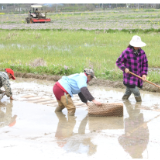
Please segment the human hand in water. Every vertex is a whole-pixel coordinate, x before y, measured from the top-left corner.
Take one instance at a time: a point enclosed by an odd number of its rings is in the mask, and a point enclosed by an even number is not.
[[[98,101],[94,100],[91,101],[98,106],[102,106],[102,103]]]

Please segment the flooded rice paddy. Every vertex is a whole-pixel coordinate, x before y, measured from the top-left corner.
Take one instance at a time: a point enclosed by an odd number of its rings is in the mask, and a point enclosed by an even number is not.
[[[5,95],[0,104],[0,140],[1,158],[6,159],[12,158],[13,159],[54,159],[72,158],[81,159],[99,159],[105,157],[109,159],[114,158],[121,159],[144,158],[142,159],[153,158],[160,158],[159,152],[160,142],[159,134],[160,136],[160,94],[158,93],[140,91],[143,101],[142,103],[136,103],[133,94],[129,99],[129,101],[122,101],[121,98],[124,92],[124,89],[105,87],[90,86],[88,87],[90,91],[96,99],[102,102],[123,102],[124,106],[124,110],[123,117],[89,117],[88,115],[87,106],[81,103],[77,95],[73,99],[76,105],[76,112],[74,117],[67,116],[67,111],[65,108],[61,114],[61,112],[57,113],[54,112],[56,105],[56,100],[52,92],[53,86],[55,82],[42,80],[18,78],[15,82],[11,80],[11,84],[15,100],[11,102]]]

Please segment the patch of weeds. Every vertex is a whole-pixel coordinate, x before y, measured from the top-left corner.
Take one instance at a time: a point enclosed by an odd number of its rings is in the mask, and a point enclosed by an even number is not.
[[[56,75],[67,75],[74,74],[73,67],[69,67],[64,65],[65,66],[59,65],[43,66],[39,66],[35,67],[27,65],[10,65],[9,67],[13,69],[15,71],[25,72],[30,73],[47,74]]]
[[[157,10],[153,9],[148,9],[144,10],[144,12],[157,12]]]
[[[155,71],[153,71],[149,72],[149,74],[147,76],[147,80],[152,82],[155,83],[160,83],[160,73]]]
[[[122,80],[123,78],[123,73],[120,71],[110,70],[106,70],[105,73],[105,75],[104,75],[106,79],[113,80]]]
[[[153,81],[153,79],[149,76],[148,75],[146,79],[149,81]]]
[[[11,21],[8,21],[4,22],[0,22],[3,24],[15,24],[17,22]]]
[[[38,58],[36,59],[30,63],[31,68],[32,67],[45,66],[46,66],[46,62],[41,58]]]

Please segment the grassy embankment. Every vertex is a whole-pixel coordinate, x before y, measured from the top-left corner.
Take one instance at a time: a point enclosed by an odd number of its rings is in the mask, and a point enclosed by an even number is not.
[[[87,67],[93,68],[97,77],[102,78],[113,80],[122,80],[122,71],[115,67],[115,63],[117,59],[120,55],[122,51],[126,48],[133,35],[138,34],[147,45],[144,49],[148,58],[149,63],[149,67],[160,67],[160,53],[159,55],[160,48],[159,41],[160,37],[159,33],[153,32],[147,33],[147,34],[142,31],[138,33],[132,33],[119,31],[115,31],[110,33],[105,33],[102,31],[73,31],[65,30],[63,31],[51,30],[0,30],[0,57],[1,61],[0,64],[0,68],[3,69],[9,67],[17,71],[34,73],[45,74],[55,74],[66,75],[83,71],[84,68]],[[32,67],[31,62],[38,58],[42,58],[46,62],[47,66]],[[160,83],[160,73],[151,71],[153,72],[149,72],[149,80],[155,82]]]

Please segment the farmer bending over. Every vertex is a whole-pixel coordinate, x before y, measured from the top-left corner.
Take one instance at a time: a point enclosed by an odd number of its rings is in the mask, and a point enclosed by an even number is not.
[[[0,72],[0,88],[3,87],[4,87],[5,91],[0,90],[0,94],[3,94],[1,93],[5,92],[5,94],[8,98],[9,96],[11,101],[12,99],[13,101],[11,88],[10,86],[9,79],[13,78],[11,79],[15,80],[14,73],[14,71],[12,69],[8,68],[7,69],[6,67],[5,72]]]
[[[55,112],[60,112],[66,107],[68,111],[68,115],[73,116],[75,112],[76,109],[71,98],[72,96],[73,98],[73,94],[78,94],[82,102],[86,103],[87,106],[88,104],[88,100],[93,102],[94,103],[99,106],[102,105],[100,102],[96,101],[87,88],[87,83],[92,80],[93,77],[94,79],[94,73],[92,69],[86,69],[85,68],[84,73],[69,75],[71,76],[64,76],[57,82],[55,84],[53,88],[53,92],[56,98],[58,103],[58,107],[55,110]]]
[[[132,92],[133,93],[137,102],[141,102],[142,101],[138,87],[141,88],[142,88],[143,83],[146,79],[147,74],[148,70],[148,61],[145,53],[140,47],[146,46],[147,45],[143,42],[142,42],[140,37],[136,35],[134,36],[133,36],[131,41],[130,42],[128,47],[122,53],[118,59],[117,58],[116,64],[123,72],[123,83],[126,87],[126,91],[122,98],[123,100],[127,100],[130,96]],[[136,77],[133,75],[129,74],[129,70],[130,71],[142,77],[143,79],[143,81],[137,77]]]

